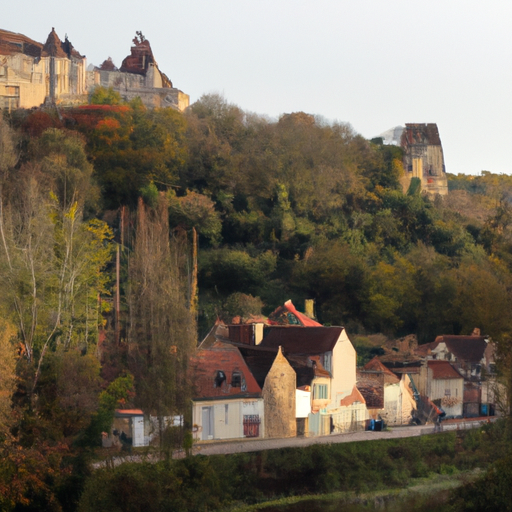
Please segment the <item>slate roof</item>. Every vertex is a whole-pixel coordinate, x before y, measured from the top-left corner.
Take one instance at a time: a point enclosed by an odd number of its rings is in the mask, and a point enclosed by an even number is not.
[[[73,46],[67,37],[64,42],[61,41],[53,27],[44,45],[29,38],[21,34],[0,30],[0,55],[11,55],[19,53],[35,58],[40,57],[46,57],[50,56],[62,58],[69,58],[72,56],[80,59],[84,58]]]
[[[444,341],[448,349],[459,359],[474,362],[479,362],[484,357],[484,353],[487,346],[487,343],[484,336],[462,336],[444,335],[436,337],[436,342]]]
[[[285,356],[290,354],[317,355],[332,351],[344,329],[343,327],[323,327],[276,326],[274,327],[266,327],[264,331],[264,337],[260,344],[261,347],[276,348],[282,345]]]
[[[477,363],[482,360],[488,344],[485,336],[471,336],[449,335],[439,335],[433,342],[419,346],[417,350],[417,354],[426,356],[442,342],[446,344],[447,349],[460,361],[467,361],[473,363]]]
[[[265,348],[260,346],[252,347],[245,347],[238,347],[244,359],[259,385],[262,389],[266,377],[276,357],[277,350],[273,348]],[[297,388],[305,386],[310,386],[315,377],[330,377],[330,374],[323,367],[317,357],[311,356],[292,354],[283,354],[296,373],[297,377]]]
[[[441,145],[437,124],[433,123],[406,123],[405,129],[403,131],[401,140],[402,146],[406,146],[418,144]]]
[[[12,32],[0,29],[0,54],[5,55],[12,55],[17,53],[21,53],[33,57],[40,57],[43,46],[42,44],[33,40],[22,34]]]
[[[464,379],[453,367],[448,361],[438,360],[427,360],[428,367],[432,372],[433,379]]]
[[[195,390],[194,395],[194,400],[212,400],[218,398],[248,398],[261,396],[261,389],[244,360],[238,348],[232,345],[216,341],[209,347],[199,349],[190,362],[190,373]],[[240,372],[242,376],[242,386],[236,387],[231,385],[233,372]],[[216,380],[219,372],[223,372],[225,380],[218,386]]]
[[[47,40],[43,47],[42,54],[43,57],[51,56],[49,57],[67,58],[68,56],[62,47],[62,44],[60,39],[56,33],[54,27],[48,36]]]
[[[259,386],[263,388],[266,377],[276,357],[277,351],[273,349],[267,350],[262,350],[258,347],[250,346],[245,346],[243,347],[238,347],[241,354]]]

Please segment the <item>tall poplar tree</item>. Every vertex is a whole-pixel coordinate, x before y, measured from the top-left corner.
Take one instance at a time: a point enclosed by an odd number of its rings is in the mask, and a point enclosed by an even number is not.
[[[195,346],[195,319],[187,307],[186,246],[184,238],[170,238],[167,201],[162,193],[155,208],[147,207],[140,198],[138,206],[136,235],[133,254],[129,264],[130,291],[129,296],[130,317],[129,336],[129,365],[136,378],[137,396],[140,406],[147,412],[159,418],[160,435],[165,427],[164,417],[184,414],[189,409],[190,387],[187,378],[187,364],[190,355]]]

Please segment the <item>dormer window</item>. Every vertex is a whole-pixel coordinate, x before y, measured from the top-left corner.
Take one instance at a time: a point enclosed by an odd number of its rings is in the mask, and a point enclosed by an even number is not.
[[[217,371],[214,381],[214,388],[221,387],[222,385],[226,380],[226,375],[224,371],[219,371],[221,370]]]
[[[234,387],[241,387],[242,380],[242,376],[241,372],[233,372],[232,377],[231,386]]]

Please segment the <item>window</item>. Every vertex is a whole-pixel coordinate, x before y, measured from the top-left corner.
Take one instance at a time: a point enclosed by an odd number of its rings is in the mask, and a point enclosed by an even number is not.
[[[228,425],[228,411],[229,405],[227,404],[225,404],[225,425]]]
[[[19,87],[15,86],[6,86],[5,88],[7,96],[14,96],[18,97],[19,95]]]
[[[231,386],[234,387],[241,387],[242,376],[241,372],[234,372],[232,373],[232,377]]]
[[[226,377],[225,372],[218,370],[220,371],[217,371],[214,381],[214,387],[221,387],[224,382],[226,381]]]
[[[314,394],[314,398],[317,399],[327,399],[328,397],[328,386],[325,384],[319,384],[315,386]]]
[[[332,362],[332,352],[325,352],[323,358],[323,365],[326,371],[331,372]]]
[[[450,397],[451,395],[451,390],[449,389],[445,389],[445,395],[446,397]]]

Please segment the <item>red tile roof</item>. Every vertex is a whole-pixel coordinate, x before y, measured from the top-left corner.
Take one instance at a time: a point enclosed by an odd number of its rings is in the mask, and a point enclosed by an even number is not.
[[[349,406],[356,402],[366,403],[364,398],[356,386],[354,386],[352,392],[347,396],[340,401],[340,406]]]
[[[427,360],[428,367],[432,372],[433,379],[464,379],[453,367],[448,361],[438,360]]]
[[[390,370],[380,362],[380,360],[376,357],[375,357],[367,363],[363,368],[364,370],[376,372],[383,372],[384,376],[385,383],[392,384],[399,383],[400,379]]]
[[[288,325],[300,325],[306,327],[317,327],[322,325],[304,314],[298,311],[293,304],[291,300],[287,300],[284,305],[277,308],[269,317],[269,323],[273,324]]]
[[[145,413],[140,409],[116,409],[115,412],[115,416],[118,417],[124,417],[141,416]]]
[[[435,341],[427,344],[421,345],[417,348],[416,352],[418,355],[427,356],[433,350],[438,347],[440,343],[444,342],[449,352],[450,352],[460,361],[466,361],[474,363],[480,362],[483,357],[488,344],[485,336],[472,336],[450,335],[441,335],[436,337]]]
[[[384,390],[382,374],[370,373],[362,372],[358,371],[357,376],[357,387],[364,398],[368,409],[380,409],[384,408]]]
[[[237,347],[217,341],[209,347],[199,349],[195,356],[191,358],[190,367],[190,373],[195,389],[194,398],[197,400],[201,399],[230,398],[257,397],[261,396],[261,389],[247,365]],[[238,387],[232,386],[233,372],[239,372],[242,377],[242,385]],[[220,372],[224,374],[225,380],[215,382]]]

